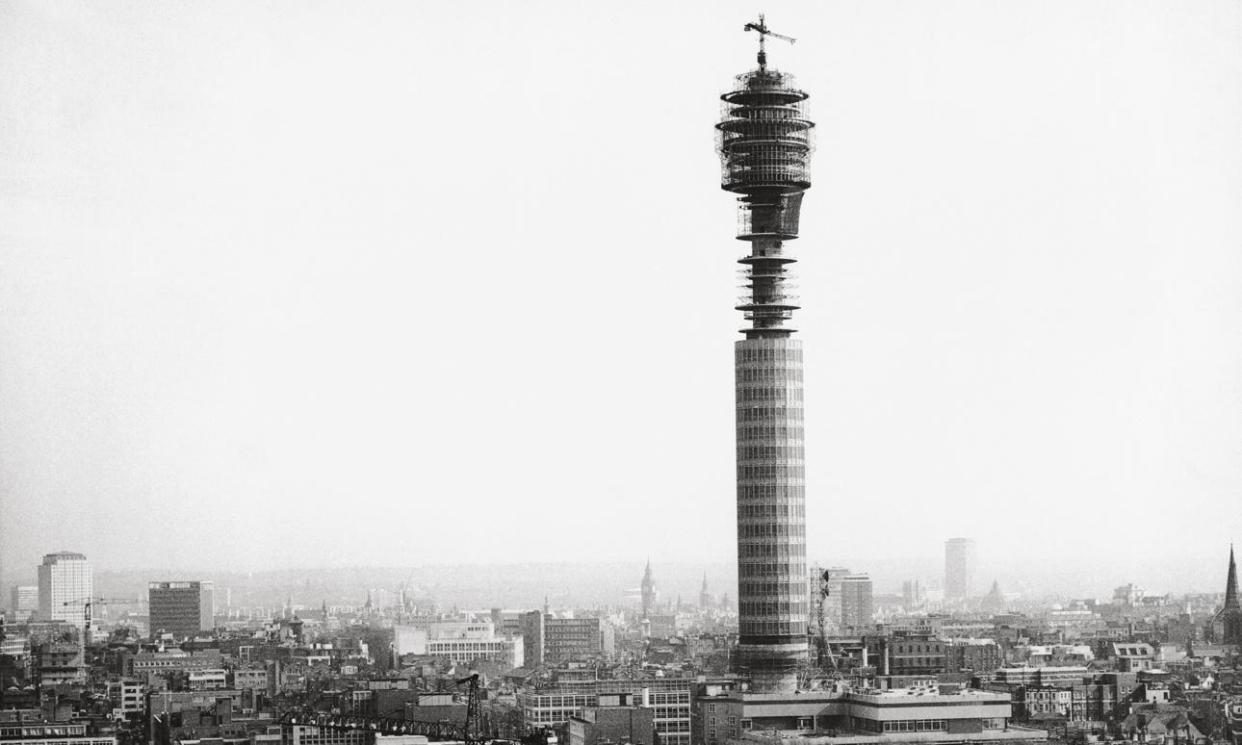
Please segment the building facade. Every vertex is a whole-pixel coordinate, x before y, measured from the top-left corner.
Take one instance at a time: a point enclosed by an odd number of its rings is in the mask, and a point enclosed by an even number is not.
[[[931,688],[886,690],[868,689],[845,689],[797,695],[775,694],[751,696],[705,686],[695,701],[693,745],[722,745],[726,743],[765,742],[770,734],[778,736],[770,741],[786,741],[789,737],[804,745],[840,743],[863,745],[870,743],[965,743],[986,744],[1047,742],[1048,733],[1011,726],[1012,707],[1008,694],[968,690],[944,695]]]
[[[214,584],[209,581],[173,581],[169,582],[150,582],[148,589],[149,615],[149,626],[153,637],[165,632],[179,638],[191,638],[201,633],[211,631],[214,627]]]
[[[525,728],[532,729],[561,726],[574,717],[582,717],[586,710],[593,707],[619,705],[620,697],[624,697],[638,707],[649,710],[659,745],[689,745],[691,741],[691,711],[694,680],[686,678],[642,678],[633,680],[590,680],[559,684],[552,690],[518,693],[518,705],[522,712]]]
[[[581,715],[571,717],[568,722],[568,745],[605,745],[615,743],[627,743],[631,745],[655,745],[655,727],[652,709],[635,705],[629,693],[610,696],[600,696],[600,706],[585,708]]]
[[[948,672],[948,645],[944,640],[928,635],[917,635],[895,634],[890,636],[866,637],[865,641],[870,662],[875,666],[878,674],[888,676],[934,676]]]
[[[72,552],[59,552],[43,556],[43,562],[38,569],[39,619],[47,621],[64,621],[82,628],[85,623],[85,606],[94,596],[93,569],[83,554]]]
[[[116,736],[94,736],[87,734],[87,724],[71,723],[47,723],[12,722],[0,724],[0,743],[12,742],[24,745],[116,745],[117,741]]]
[[[522,666],[524,658],[524,640],[520,637],[509,639],[502,638],[482,639],[446,639],[428,640],[425,654],[456,664],[467,664],[480,660],[492,661],[507,668],[514,668]]]
[[[120,718],[138,716],[145,712],[145,686],[137,680],[123,679],[107,682],[108,697],[112,704],[114,718]]]
[[[1138,686],[1136,673],[1099,673],[1084,667],[1045,667],[1041,668],[1007,668],[986,686],[990,690],[1007,693],[1012,697],[1015,719],[1022,720],[1042,716],[1060,717],[1072,722],[1102,722],[1115,721],[1122,713],[1129,698]]]
[[[835,567],[824,570],[817,567],[811,571],[811,608],[822,602],[822,608],[816,609],[823,613],[825,632],[830,635],[864,631],[873,624],[873,597],[872,582],[868,575],[853,573],[848,569]]]
[[[989,673],[999,668],[1003,661],[1001,649],[993,639],[951,639],[946,644],[946,664],[948,673]]]
[[[11,591],[10,605],[13,621],[17,623],[25,623],[33,619],[39,611],[39,586],[28,586],[14,585]]]
[[[606,619],[596,617],[576,618],[560,618],[541,611],[530,611],[522,616],[522,643],[521,656],[525,667],[536,667],[564,662],[611,658],[615,650],[615,630]]]

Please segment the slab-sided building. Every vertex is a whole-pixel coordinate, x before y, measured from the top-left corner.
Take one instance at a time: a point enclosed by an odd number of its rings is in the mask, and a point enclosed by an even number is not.
[[[94,598],[93,569],[83,554],[63,551],[44,556],[42,564],[38,567],[38,596],[40,620],[69,622],[81,629],[85,623],[85,606]]]
[[[178,638],[192,638],[203,632],[211,631],[214,627],[214,583],[209,581],[149,582],[149,624],[152,636],[167,632]]]
[[[529,729],[562,726],[575,717],[581,718],[589,708],[619,706],[622,699],[638,707],[651,710],[652,722],[660,745],[691,745],[691,705],[694,680],[687,678],[642,678],[631,680],[589,680],[557,683],[556,689],[518,693],[518,705],[522,711],[524,724]]]
[[[611,624],[605,619],[596,617],[574,618],[561,618],[539,611],[530,611],[522,616],[523,665],[529,668],[569,661],[582,661],[611,658],[615,648],[615,632]]]

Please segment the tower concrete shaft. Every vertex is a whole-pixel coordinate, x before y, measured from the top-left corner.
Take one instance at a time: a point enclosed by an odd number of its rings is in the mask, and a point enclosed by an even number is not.
[[[723,189],[739,195],[739,238],[750,248],[741,258],[744,293],[737,308],[750,323],[735,346],[736,479],[739,639],[734,669],[750,678],[752,692],[792,691],[797,688],[798,670],[807,662],[808,601],[805,538],[802,348],[787,325],[798,305],[787,284],[789,266],[795,261],[784,249],[784,243],[797,237],[802,194],[810,185],[808,169],[813,124],[804,116],[803,103],[808,95],[797,89],[791,76],[769,69],[761,52],[758,69],[737,77],[735,89],[721,96],[725,111],[717,127]]]

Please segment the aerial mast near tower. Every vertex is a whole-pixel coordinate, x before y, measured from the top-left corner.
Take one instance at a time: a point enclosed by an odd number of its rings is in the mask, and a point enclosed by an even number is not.
[[[741,258],[744,293],[736,307],[749,323],[735,347],[736,457],[739,638],[734,670],[749,677],[754,692],[790,692],[798,687],[798,669],[806,663],[809,604],[805,541],[802,348],[786,325],[799,305],[786,284],[794,258],[785,251],[784,242],[797,238],[802,194],[810,187],[809,166],[813,125],[803,107],[808,95],[797,87],[791,75],[767,68],[765,41],[768,36],[794,41],[771,31],[761,15],[758,23],[747,23],[743,29],[759,33],[758,69],[737,76],[734,89],[722,95],[723,117],[716,127],[722,169],[721,188],[737,195],[739,205],[738,238],[750,248]]]

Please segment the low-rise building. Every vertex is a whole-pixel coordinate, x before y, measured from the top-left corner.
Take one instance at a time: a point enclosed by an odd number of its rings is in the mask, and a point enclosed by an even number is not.
[[[21,745],[117,745],[116,736],[96,736],[88,735],[86,725],[74,723],[57,723],[8,722],[0,724],[0,743],[21,743]]]
[[[108,698],[112,703],[114,717],[127,717],[139,715],[145,712],[145,686],[139,681],[132,679],[122,679],[108,682],[107,687]]]
[[[950,639],[946,646],[946,672],[951,673],[971,672],[976,674],[993,672],[1002,665],[1002,653],[998,644],[990,639]]]
[[[281,727],[268,715],[255,714],[252,694],[235,690],[184,692],[152,692],[147,695],[147,703],[149,726],[148,742],[154,745],[172,745],[180,741],[219,738],[229,740],[247,739],[257,734],[280,734]]]
[[[240,690],[266,691],[268,687],[268,672],[266,668],[237,668],[232,671],[232,688]]]
[[[1015,719],[1021,722],[1032,718],[1055,717],[1071,722],[1103,723],[1114,722],[1125,713],[1125,704],[1136,689],[1137,683],[1136,675],[1132,673],[1103,673],[1092,671],[1087,668],[1046,667],[1042,668],[1002,668],[987,685],[988,690],[1006,693],[1012,697]]]
[[[1091,676],[1092,672],[1084,666],[1046,666],[1044,667],[1004,667],[997,669],[994,673],[994,681],[1001,684],[1016,685],[1028,685],[1050,687],[1079,683]]]
[[[149,683],[150,676],[154,674],[185,673],[208,669],[218,669],[222,667],[222,656],[219,650],[210,649],[190,652],[177,649],[159,652],[141,652],[125,656],[122,663],[123,675]]]
[[[878,674],[898,676],[927,675],[935,675],[948,672],[947,643],[943,640],[927,634],[895,634],[891,636],[869,636],[865,638],[870,664],[875,666]]]
[[[695,703],[694,745],[716,745],[796,738],[801,745],[866,745],[872,743],[926,742],[991,744],[1008,743],[1041,743],[1047,740],[1047,732],[1014,726],[1010,722],[1012,711],[1009,695],[968,689],[946,694],[935,688],[887,690],[840,688],[789,693],[755,694],[706,685]]]
[[[522,667],[525,655],[524,638],[520,635],[497,636],[493,621],[489,618],[482,620],[430,620],[415,624],[397,626],[394,630],[396,648],[399,655],[431,656],[454,664],[468,664],[478,660],[486,660],[508,668]]]
[[[1153,669],[1157,666],[1157,655],[1156,650],[1152,645],[1145,643],[1135,643],[1119,642],[1112,644],[1113,653],[1117,663],[1117,671],[1122,672],[1134,672]]]
[[[204,669],[202,670],[195,670],[188,673],[188,686],[190,690],[223,690],[228,688],[228,672],[223,669]]]
[[[581,717],[585,709],[607,705],[621,695],[625,695],[639,707],[651,710],[654,729],[661,745],[689,745],[691,737],[691,706],[694,681],[688,678],[643,678],[634,680],[591,680],[560,682],[554,690],[519,693],[517,697],[518,705],[522,712],[524,725],[528,730],[562,726],[575,716]]]
[[[606,694],[599,696],[599,706],[585,708],[582,713],[569,719],[567,728],[569,745],[601,745],[605,743],[629,743],[633,745],[655,745],[654,709],[636,705],[631,694]]]
[[[339,730],[300,725],[288,727],[288,738],[285,742],[289,745],[369,745],[371,733],[363,731]]]

